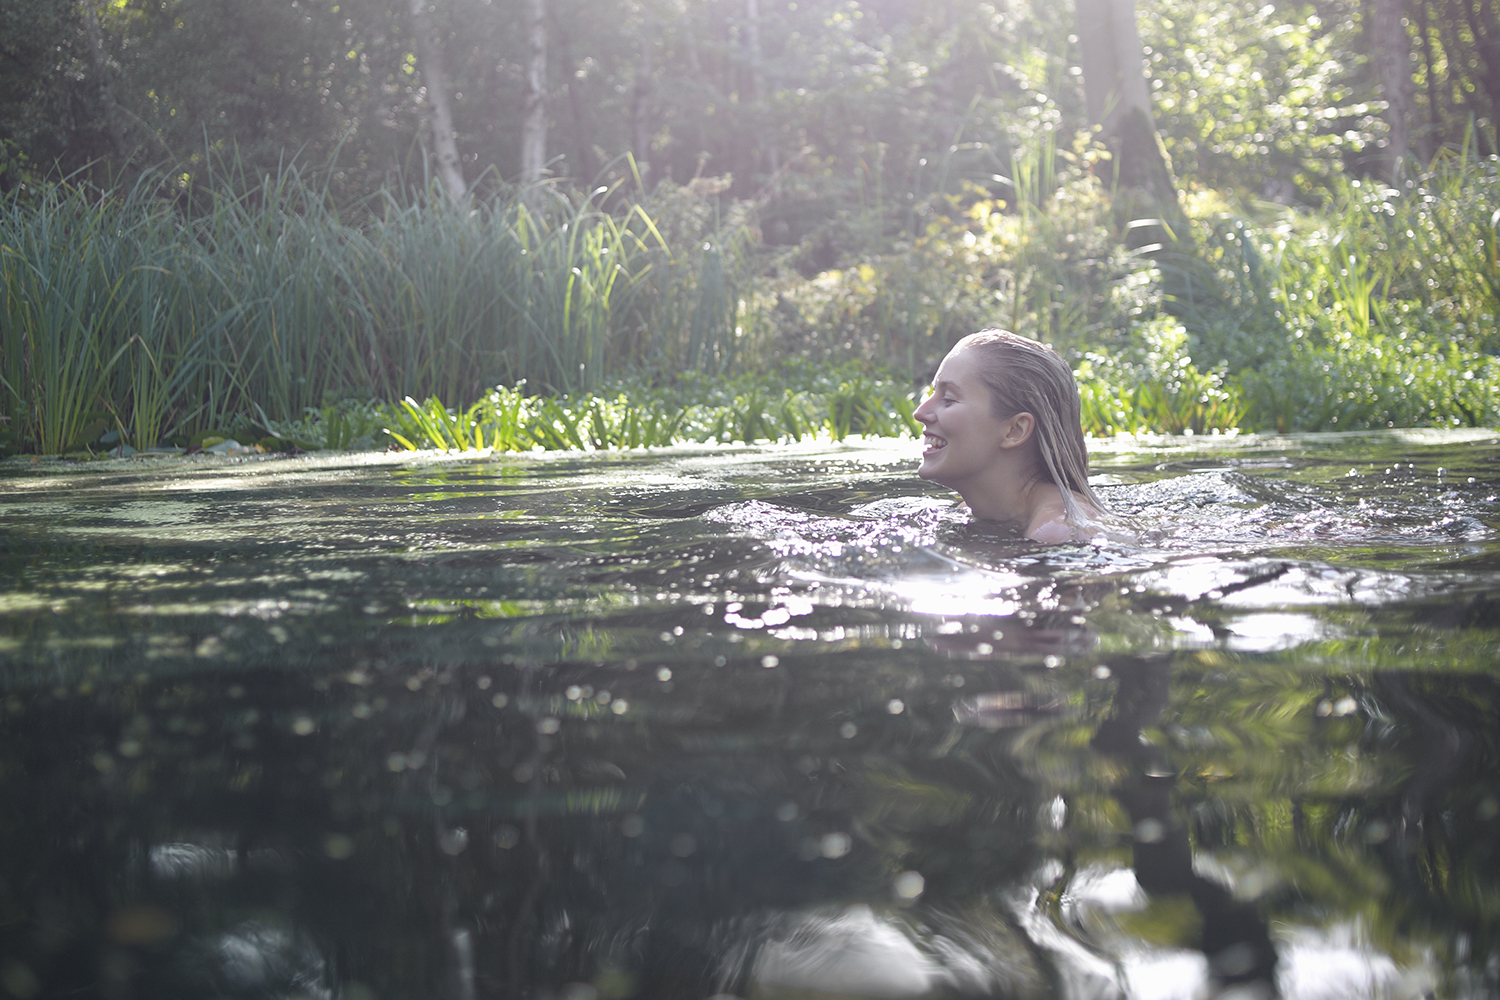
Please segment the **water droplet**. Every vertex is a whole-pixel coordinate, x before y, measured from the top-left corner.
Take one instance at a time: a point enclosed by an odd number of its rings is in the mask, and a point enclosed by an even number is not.
[[[560,721],[558,718],[549,716],[538,721],[536,725],[536,730],[539,734],[548,735],[556,734],[560,729]]]
[[[896,895],[903,899],[914,899],[921,895],[925,888],[925,879],[920,873],[913,871],[904,871],[894,878],[893,887]]]
[[[857,734],[858,730],[857,726],[851,722],[847,722],[840,726],[839,731],[840,735],[846,739],[851,739]]]
[[[1164,824],[1155,819],[1147,818],[1135,824],[1133,832],[1134,838],[1141,843],[1155,843],[1160,841],[1166,832]]]
[[[324,845],[324,853],[330,858],[336,860],[343,860],[349,858],[355,852],[355,843],[352,838],[344,834],[332,833],[325,838]]]
[[[621,715],[625,714],[629,708],[629,704],[627,700],[623,699],[615,699],[610,707],[613,714]]]
[[[497,708],[504,708],[508,703],[508,696],[504,693],[496,693],[491,699],[492,705]]]
[[[672,679],[673,673],[670,668],[663,666],[657,670],[656,675],[657,679],[662,682],[670,681]]]
[[[515,826],[508,824],[502,824],[493,832],[493,840],[497,849],[508,850],[514,847],[519,843],[520,837],[519,831]]]
[[[303,736],[309,735],[314,732],[316,728],[316,724],[310,717],[304,716],[300,716],[294,720],[291,729],[296,735]]]
[[[901,714],[905,709],[905,704],[900,698],[893,698],[887,702],[886,709],[890,714],[895,715]]]
[[[764,668],[774,668],[778,666],[780,662],[779,657],[774,655],[766,655],[761,658],[761,666]]]
[[[1101,664],[1094,669],[1093,675],[1096,679],[1103,680],[1110,678],[1112,674],[1110,667]]]
[[[462,827],[457,827],[450,830],[443,831],[439,839],[440,850],[451,856],[455,856],[461,853],[468,847],[469,835],[466,829]]]
[[[838,832],[824,834],[819,844],[820,852],[824,858],[835,859],[845,856],[851,850],[852,841],[848,833]]]

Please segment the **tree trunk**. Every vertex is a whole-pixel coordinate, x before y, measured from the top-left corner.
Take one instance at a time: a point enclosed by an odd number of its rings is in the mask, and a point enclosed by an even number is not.
[[[567,173],[582,183],[591,183],[598,177],[598,168],[588,142],[591,133],[577,79],[570,73],[564,72],[563,77],[572,123],[572,134],[574,138],[576,164],[567,168]],[[566,24],[559,24],[556,33],[557,55],[563,68],[576,66],[572,55],[571,36]]]
[[[755,115],[755,133],[758,138],[759,152],[764,159],[764,165],[771,184],[775,185],[779,169],[779,161],[773,128],[770,138],[766,142],[767,115],[765,105],[765,94],[758,0],[746,0],[746,39],[750,81],[749,96]]]
[[[520,181],[523,185],[534,184],[542,179],[546,162],[547,111],[546,106],[546,0],[526,0],[526,26],[529,48],[521,141]]]
[[[649,190],[651,170],[650,155],[650,105],[653,69],[653,31],[649,20],[642,24],[640,31],[639,52],[634,84],[632,115],[632,151],[642,187]]]
[[[114,95],[113,75],[106,56],[95,0],[80,0],[90,58],[97,76],[105,128],[121,166],[129,159],[130,149],[123,129],[120,124],[118,110]]]
[[[1161,268],[1162,289],[1167,309],[1180,316],[1192,316],[1212,281],[1202,281],[1204,265],[1198,258],[1192,233],[1180,202],[1168,155],[1153,122],[1142,47],[1136,25],[1134,0],[1074,0],[1088,114],[1110,154],[1110,163],[1097,171],[1109,188],[1115,222],[1125,227],[1123,242],[1129,248],[1170,265]]]
[[[1390,131],[1383,157],[1386,177],[1394,183],[1401,177],[1403,162],[1409,151],[1409,126],[1415,91],[1411,68],[1410,41],[1404,21],[1404,0],[1371,0],[1373,49],[1380,88],[1387,105],[1385,116]]]
[[[429,17],[427,0],[410,0],[410,10],[419,61],[419,69],[426,94],[426,102],[431,109],[430,122],[439,177],[451,198],[456,201],[464,197],[466,190],[456,146],[451,107],[448,99],[446,74],[442,58],[442,48],[433,36]]]
[[[1434,57],[1432,32],[1427,9],[1427,0],[1418,0],[1416,7],[1418,19],[1418,32],[1421,39],[1427,102],[1427,120],[1423,128],[1419,130],[1418,154],[1424,163],[1432,161],[1435,153],[1434,143],[1441,134],[1444,104],[1439,87],[1437,70]]]
[[[1134,0],[1076,0],[1077,24],[1088,114],[1113,158],[1106,179],[1129,204],[1143,200],[1165,219],[1180,220],[1182,216],[1169,161],[1153,122],[1149,90],[1143,69],[1143,53],[1135,19]]]

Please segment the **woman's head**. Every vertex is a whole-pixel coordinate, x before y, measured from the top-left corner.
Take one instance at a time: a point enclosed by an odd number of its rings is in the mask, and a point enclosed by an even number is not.
[[[982,384],[992,424],[981,429],[986,433],[1021,436],[1015,450],[1033,456],[1036,476],[1059,486],[1070,521],[1082,520],[1073,494],[1080,495],[1102,512],[1103,506],[1087,483],[1088,458],[1081,423],[1079,392],[1070,367],[1048,345],[1006,331],[988,330],[969,335],[958,342],[944,361],[944,369],[959,373],[959,379]],[[941,422],[941,418],[931,415],[929,428]],[[1031,419],[1013,419],[1028,413]]]

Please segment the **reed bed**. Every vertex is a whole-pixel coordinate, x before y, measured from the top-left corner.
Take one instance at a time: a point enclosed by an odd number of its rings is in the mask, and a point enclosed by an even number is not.
[[[311,178],[290,167],[252,183],[229,168],[201,187],[175,191],[167,177],[148,177],[126,192],[108,192],[62,182],[5,195],[0,214],[0,448],[58,454],[82,447],[112,429],[139,450],[202,428],[241,425],[249,413],[286,423],[332,399],[434,397],[465,404],[485,398],[493,385],[529,380],[537,391],[552,395],[585,392],[647,355],[667,370],[751,355],[732,315],[739,305],[723,259],[736,234],[702,230],[711,213],[673,210],[681,226],[664,232],[641,201],[613,213],[600,207],[605,191],[572,197],[544,188],[455,204],[441,196],[400,200],[389,192],[344,214]],[[659,203],[692,201],[690,191],[659,193]]]
[[[1015,159],[1009,200],[983,190],[934,197],[922,234],[810,278],[756,246],[753,207],[666,184],[652,192],[516,190],[467,201],[387,192],[341,207],[315,177],[292,166],[252,179],[230,163],[196,186],[157,174],[114,193],[59,181],[0,198],[0,450],[68,454],[112,433],[137,450],[214,431],[278,435],[299,447],[590,448],[913,433],[912,395],[868,374],[898,367],[913,382],[930,373],[953,340],[979,327],[1004,326],[1051,341],[1075,361],[1089,432],[1342,429],[1500,424],[1500,164],[1460,149],[1412,172],[1401,188],[1348,181],[1319,212],[1199,213],[1193,251],[1130,255],[1121,247],[1105,194],[1091,176],[1051,174],[1051,147]],[[824,374],[784,382],[776,366],[788,361]]]

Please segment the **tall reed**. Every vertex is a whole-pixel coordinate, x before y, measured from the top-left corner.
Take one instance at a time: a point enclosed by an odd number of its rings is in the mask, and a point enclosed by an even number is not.
[[[137,448],[199,428],[227,425],[260,407],[270,420],[287,421],[337,398],[439,397],[461,403],[478,399],[494,385],[527,379],[539,390],[563,393],[587,390],[647,355],[663,369],[718,369],[734,360],[733,300],[722,274],[722,247],[739,239],[730,227],[691,231],[691,238],[673,246],[639,201],[612,212],[600,208],[606,190],[574,197],[544,188],[455,204],[443,196],[382,194],[347,219],[315,177],[292,165],[259,178],[246,177],[232,161],[186,189],[166,175],[149,176],[128,191],[104,192],[62,181],[10,192],[0,202],[0,393],[7,434],[20,447],[53,455],[89,443],[103,424],[116,425]],[[712,313],[680,306],[706,300]]]

